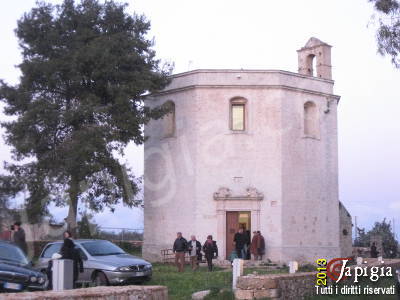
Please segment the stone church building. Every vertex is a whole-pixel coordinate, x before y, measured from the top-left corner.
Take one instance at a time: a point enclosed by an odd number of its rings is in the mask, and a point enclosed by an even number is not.
[[[313,37],[298,52],[298,73],[278,70],[195,70],[171,76],[171,84],[160,93],[151,95],[145,103],[150,107],[167,104],[171,112],[160,120],[150,122],[145,128],[145,135],[149,137],[145,144],[144,215],[144,257],[150,260],[160,260],[160,250],[171,248],[177,232],[181,231],[188,240],[193,233],[202,243],[210,233],[218,243],[220,259],[226,259],[233,249],[233,236],[240,226],[251,232],[260,230],[266,241],[266,257],[277,262],[286,262],[290,260],[311,261],[320,258],[331,258],[351,255],[351,217],[338,199],[338,164],[337,109],[340,97],[334,94],[331,68],[331,46]]]

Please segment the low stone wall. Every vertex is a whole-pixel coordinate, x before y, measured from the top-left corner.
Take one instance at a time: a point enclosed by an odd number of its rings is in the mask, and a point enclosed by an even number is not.
[[[96,300],[100,299],[115,300],[168,300],[168,292],[167,287],[161,286],[116,286],[112,287],[100,287],[86,288],[64,291],[56,292],[52,291],[40,292],[15,293],[3,294],[0,295],[0,299],[9,300],[43,300],[58,299],[71,300],[75,299],[84,300]]]
[[[249,300],[266,298],[290,300],[291,299],[304,299],[316,294],[316,290],[315,286],[316,282],[316,272],[302,272],[304,273],[287,274],[253,275],[242,276],[238,278],[237,284],[237,288],[235,292],[235,299],[242,300],[249,299]],[[377,262],[377,259],[368,258],[367,264],[360,266],[369,268],[374,266],[385,267],[389,266],[395,269],[400,268],[400,259],[385,260],[384,264]],[[355,266],[351,266],[353,269]]]
[[[240,277],[238,278],[237,287],[235,294],[235,299],[260,299],[264,298],[281,299],[300,299],[312,295],[315,289],[315,272],[306,272],[308,273],[284,274],[263,275],[253,276],[249,275]]]

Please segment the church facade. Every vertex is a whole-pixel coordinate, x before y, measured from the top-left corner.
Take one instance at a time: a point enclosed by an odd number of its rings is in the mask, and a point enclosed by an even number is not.
[[[152,121],[145,127],[145,134],[148,138],[145,144],[144,205],[144,239],[143,254],[145,258],[155,261],[161,259],[161,249],[170,249],[178,231],[187,238],[194,234],[202,243],[210,233],[217,242],[221,259],[226,259],[233,249],[233,235],[241,227],[251,232],[260,230],[266,241],[266,257],[273,261],[286,262],[290,260],[311,261],[320,258],[344,257],[351,254],[351,217],[338,200],[338,165],[337,110],[340,97],[334,94],[331,67],[331,46],[313,37],[298,52],[298,73],[276,70],[196,70],[174,75],[168,87],[160,93],[150,96],[146,102],[149,107],[165,105],[171,110],[163,119]]]

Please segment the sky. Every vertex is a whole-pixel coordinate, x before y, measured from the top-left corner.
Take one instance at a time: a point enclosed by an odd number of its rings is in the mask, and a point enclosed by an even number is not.
[[[277,69],[297,72],[297,51],[313,36],[333,46],[332,53],[333,78],[335,82],[334,93],[341,96],[338,112],[339,158],[339,181],[340,199],[352,216],[357,216],[358,226],[369,229],[377,221],[396,219],[396,233],[400,237],[400,123],[400,108],[399,93],[400,71],[394,68],[389,58],[378,55],[375,37],[376,23],[372,17],[374,13],[372,5],[366,0],[251,0],[247,1],[207,0],[200,1],[188,0],[138,0],[128,2],[128,11],[145,14],[152,24],[148,37],[154,38],[157,55],[162,61],[175,62],[174,73],[203,68],[256,69]],[[34,0],[14,0],[3,3],[0,13],[0,78],[10,83],[18,83],[19,72],[15,67],[21,59],[17,41],[13,31],[19,18],[34,5]],[[143,228],[143,212],[139,209],[132,210],[119,206],[114,214],[106,211],[95,216],[96,221],[103,226],[114,227]],[[124,159],[139,177],[143,173],[143,148],[129,145]],[[10,160],[9,148],[1,141],[0,148],[1,160]],[[60,218],[66,215],[66,208],[55,208],[51,211]],[[49,1],[56,4],[61,1]],[[0,118],[6,119],[1,113]]]

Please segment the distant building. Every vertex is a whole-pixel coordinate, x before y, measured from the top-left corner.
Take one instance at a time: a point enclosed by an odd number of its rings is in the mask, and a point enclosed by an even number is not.
[[[150,97],[146,102],[149,107],[165,104],[172,111],[162,119],[150,122],[145,128],[145,135],[149,137],[145,145],[144,256],[151,260],[160,260],[160,250],[171,247],[177,231],[181,231],[187,239],[193,233],[203,242],[210,233],[216,239],[220,250],[220,259],[225,259],[233,249],[233,236],[240,226],[250,231],[260,230],[266,239],[266,259],[285,262],[289,260],[310,261],[320,258],[341,257],[351,250],[351,217],[344,208],[339,210],[338,181],[337,108],[340,97],[334,94],[331,70],[331,46],[313,37],[298,51],[299,73],[276,70],[195,70],[171,76],[171,82],[165,90]]]

